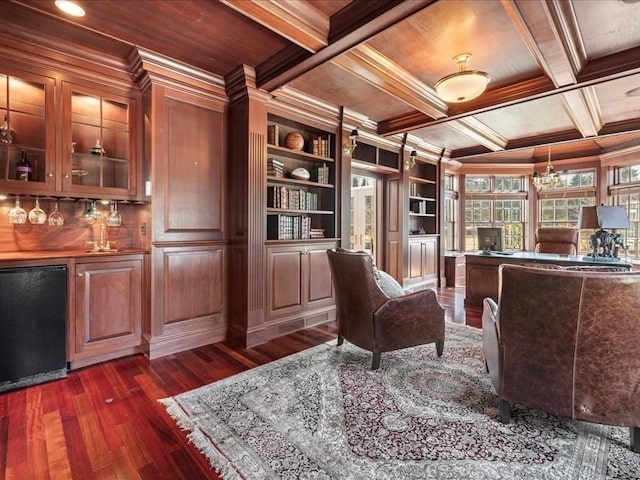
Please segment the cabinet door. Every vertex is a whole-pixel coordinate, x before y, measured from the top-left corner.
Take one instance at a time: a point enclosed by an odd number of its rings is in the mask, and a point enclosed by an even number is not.
[[[323,245],[314,246],[308,247],[306,254],[308,261],[308,279],[306,295],[306,301],[307,307],[312,308],[334,304],[332,281],[328,258],[325,250],[336,247],[334,244]]]
[[[303,300],[303,272],[305,252],[304,247],[294,246],[284,246],[280,247],[271,247],[267,249],[267,318],[282,316],[302,311],[304,307]]]
[[[439,257],[437,253],[437,238],[428,238],[422,241],[423,276],[423,280],[427,281],[436,280],[437,282],[437,273],[438,269],[437,266]]]
[[[54,79],[22,73],[15,75],[3,73],[0,76],[0,185],[6,193],[29,193],[46,192],[55,189],[55,121],[53,113]],[[31,168],[26,177],[27,181],[19,180],[20,176],[17,166],[24,151]]]
[[[71,360],[92,356],[109,355],[118,350],[137,346],[141,344],[142,292],[142,259],[138,259],[75,264],[75,332],[74,347]]]
[[[225,169],[226,154],[225,149],[226,128],[223,106],[214,101],[159,87],[154,90],[154,101],[156,106],[155,129],[158,133],[154,139],[155,154],[153,160],[155,164],[153,181],[154,241],[220,240],[224,238],[224,211],[226,202]]]
[[[421,280],[424,274],[424,268],[423,251],[422,242],[413,240],[409,244],[409,262],[408,276],[409,280],[417,281]]]
[[[63,84],[64,120],[63,143],[61,147],[63,168],[62,177],[62,189],[69,192],[129,197],[136,194],[135,163],[135,140],[133,131],[136,103],[135,99],[65,83]]]

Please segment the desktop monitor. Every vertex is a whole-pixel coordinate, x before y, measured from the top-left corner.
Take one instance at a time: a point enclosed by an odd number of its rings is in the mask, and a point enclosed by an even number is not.
[[[478,244],[478,248],[483,251],[503,251],[502,229],[497,227],[478,227],[477,230]]]

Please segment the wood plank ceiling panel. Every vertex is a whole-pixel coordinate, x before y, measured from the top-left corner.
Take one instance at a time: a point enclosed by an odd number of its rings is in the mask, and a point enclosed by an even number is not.
[[[275,33],[216,1],[169,1],[138,0],[134,1],[96,1],[84,3],[85,17],[66,21],[67,25],[77,25],[103,34],[131,45],[137,45],[222,76],[237,68],[240,62],[250,65],[260,64],[287,45],[287,41]],[[52,0],[16,0],[14,8],[20,5],[51,15],[60,15]],[[67,27],[60,31],[63,38],[71,30]]]
[[[373,86],[369,83],[332,63],[327,63],[299,77],[290,84],[295,89],[312,93],[316,97],[334,105],[346,105],[351,109],[375,121],[381,118],[387,118],[399,114],[405,114],[413,110],[407,104]]]

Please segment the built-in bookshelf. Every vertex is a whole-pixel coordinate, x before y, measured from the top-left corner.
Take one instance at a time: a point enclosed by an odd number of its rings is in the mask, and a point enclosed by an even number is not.
[[[421,162],[417,162],[412,168],[409,180],[409,235],[434,234],[438,234],[438,226],[437,215],[438,211],[437,178],[437,166],[433,164]]]
[[[282,240],[310,240],[336,237],[335,148],[335,133],[329,132],[273,115],[269,115],[267,129],[267,172],[266,181],[267,209],[267,241]]]

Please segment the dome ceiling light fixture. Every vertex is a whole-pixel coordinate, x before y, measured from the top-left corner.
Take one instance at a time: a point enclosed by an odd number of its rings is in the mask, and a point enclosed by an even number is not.
[[[77,17],[84,17],[85,13],[84,9],[77,3],[73,1],[69,0],[55,0],[56,7],[65,13],[72,16]]]
[[[466,65],[471,60],[472,55],[468,53],[463,53],[455,56],[453,60],[458,66],[458,72],[446,76],[440,79],[435,85],[435,89],[439,98],[448,103],[457,103],[469,101],[481,95],[485,90],[491,78],[486,72],[475,70],[466,70]]]

